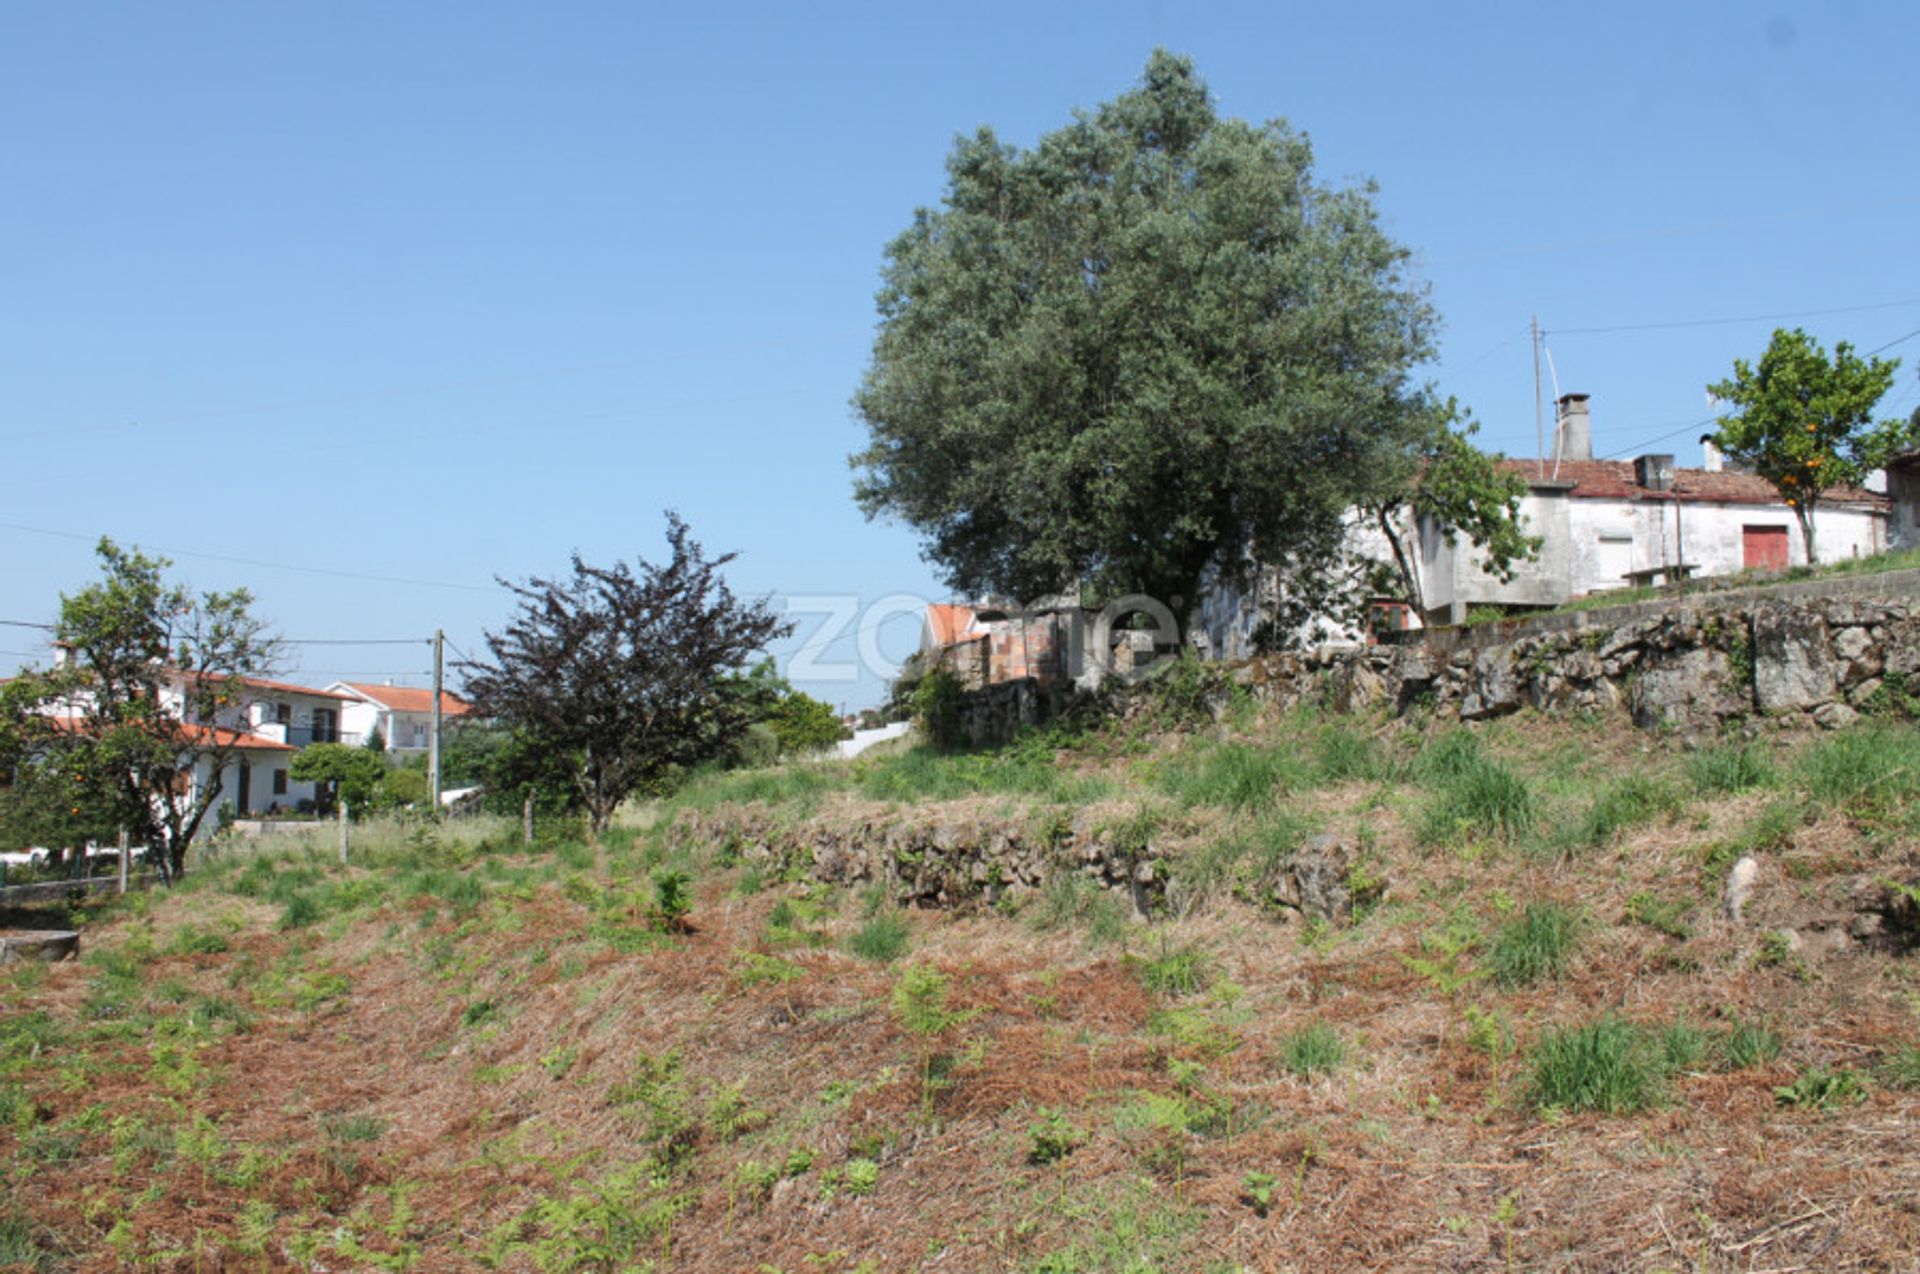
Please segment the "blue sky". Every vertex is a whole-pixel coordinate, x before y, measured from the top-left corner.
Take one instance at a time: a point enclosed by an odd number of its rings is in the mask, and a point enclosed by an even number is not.
[[[323,3],[136,5],[0,2],[0,471],[0,620],[43,620],[94,573],[90,544],[102,533],[175,557],[178,574],[204,589],[246,585],[288,638],[415,638],[441,627],[467,652],[509,612],[491,577],[561,572],[574,549],[593,562],[661,552],[662,508],[678,508],[709,548],[739,550],[735,586],[782,599],[846,595],[878,655],[905,654],[918,623],[879,624],[887,597],[942,595],[909,529],[866,522],[852,505],[845,457],[863,441],[846,405],[868,358],[881,249],[920,205],[938,202],[951,139],[985,122],[1022,145],[1131,85],[1156,44],[1193,56],[1226,115],[1287,119],[1312,137],[1324,181],[1375,181],[1384,222],[1410,248],[1444,321],[1442,356],[1426,374],[1475,409],[1487,445],[1531,455],[1536,424],[1527,324],[1538,313],[1562,388],[1591,393],[1597,453],[1666,449],[1695,464],[1705,386],[1784,324],[1905,357],[1888,411],[1920,400],[1920,284],[1912,65],[1920,14],[1913,5],[1182,4],[754,5]],[[294,646],[288,677],[421,680],[425,646]],[[835,704],[873,703],[884,685],[873,671],[802,684]],[[35,654],[34,630],[1,627],[0,666]],[[826,658],[849,665],[859,641],[844,635]]]

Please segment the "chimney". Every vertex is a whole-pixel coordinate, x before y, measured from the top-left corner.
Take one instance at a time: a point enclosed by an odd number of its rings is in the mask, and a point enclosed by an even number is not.
[[[1558,398],[1555,459],[1586,461],[1593,459],[1588,402],[1590,395],[1583,393],[1568,393]]]
[[[1668,492],[1673,489],[1674,477],[1674,457],[1669,454],[1650,454],[1636,457],[1634,464],[1636,483],[1644,489],[1656,492]]]
[[[1713,473],[1722,472],[1725,467],[1725,457],[1713,440],[1713,435],[1702,434],[1699,440],[1703,448],[1703,467],[1706,472]]]

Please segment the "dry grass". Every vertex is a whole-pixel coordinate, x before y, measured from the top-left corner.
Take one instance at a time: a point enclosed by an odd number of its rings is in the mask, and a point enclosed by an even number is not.
[[[241,869],[91,924],[88,947],[138,970],[93,960],[0,979],[0,1090],[25,1094],[0,1142],[10,1176],[0,1221],[59,1270],[296,1268],[773,1270],[1904,1269],[1920,1246],[1920,1162],[1911,1153],[1920,1093],[1872,1084],[1864,1101],[1820,1110],[1778,1106],[1774,1090],[1813,1066],[1862,1071],[1916,1040],[1909,959],[1828,943],[1864,884],[1916,874],[1911,832],[1818,809],[1763,855],[1763,882],[1746,927],[1719,917],[1721,859],[1783,790],[1698,799],[1575,856],[1488,839],[1424,845],[1413,832],[1427,793],[1410,783],[1343,780],[1289,794],[1292,810],[1362,841],[1391,886],[1385,903],[1354,925],[1323,928],[1275,918],[1222,892],[1204,907],[1097,944],[1076,928],[1039,933],[1020,915],[910,913],[911,956],[947,974],[958,1021],[930,1038],[904,1030],[889,1004],[899,971],[845,950],[865,916],[855,897],[783,882],[741,897],[738,869],[698,868],[691,933],[650,939],[635,908],[605,899],[645,887],[659,846],[646,835],[582,869],[560,855],[452,852],[441,870],[481,883],[474,903],[403,851],[309,927],[280,931],[280,905],[229,890]],[[1780,1059],[1745,1071],[1706,1066],[1668,1077],[1666,1103],[1630,1117],[1538,1110],[1527,1102],[1527,1050],[1548,1029],[1608,1015],[1650,1025],[1768,1023],[1786,1037]],[[1681,775],[1682,753],[1628,731],[1512,722],[1482,740],[1535,785],[1549,827],[1613,774]],[[1589,925],[1560,979],[1503,989],[1486,976],[1486,949],[1500,923],[1541,901],[1580,908]],[[1136,958],[1189,947],[1208,953],[1212,984],[1187,996],[1150,992]],[[1336,1032],[1346,1053],[1332,1072],[1287,1070],[1285,1044],[1313,1026]],[[1071,1126],[1074,1148],[1055,1162],[1031,1161],[1042,1111]],[[1193,820],[1181,852],[1198,852],[1250,814],[1210,812]],[[225,935],[225,952],[165,954],[186,925]],[[677,1216],[611,1239],[600,1227],[670,1201]],[[871,802],[835,796],[811,816],[881,817]],[[1638,894],[1671,903],[1668,930],[1634,919]],[[1143,762],[1123,753],[1096,766],[1123,790]],[[1790,959],[1773,959],[1766,932],[1791,928],[1805,940]],[[1405,762],[1421,740],[1383,728],[1382,753]],[[44,1011],[59,1036],[29,1047],[21,1022]],[[767,927],[783,902],[817,945]],[[1261,722],[1250,741],[1284,747],[1291,722]],[[246,1010],[244,1030],[205,1007],[212,997]],[[849,1188],[855,1162],[878,1165],[870,1193]],[[938,1082],[924,1118],[920,1065],[930,1058]]]

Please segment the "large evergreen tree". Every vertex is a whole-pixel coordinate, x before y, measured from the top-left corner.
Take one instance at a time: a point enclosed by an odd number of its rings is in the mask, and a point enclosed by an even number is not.
[[[942,207],[922,210],[887,250],[872,363],[854,403],[872,438],[855,458],[857,499],[869,516],[896,515],[925,533],[927,554],[958,591],[1031,597],[1077,584],[1108,595],[1143,591],[1186,612],[1209,565],[1237,573],[1249,559],[1309,566],[1338,552],[1342,514],[1375,490],[1385,457],[1406,455],[1427,422],[1408,370],[1429,353],[1434,314],[1406,270],[1407,252],[1380,230],[1370,187],[1337,189],[1315,183],[1308,140],[1280,120],[1262,126],[1220,117],[1189,60],[1156,51],[1138,87],[1022,151],[983,129],[954,143]]]

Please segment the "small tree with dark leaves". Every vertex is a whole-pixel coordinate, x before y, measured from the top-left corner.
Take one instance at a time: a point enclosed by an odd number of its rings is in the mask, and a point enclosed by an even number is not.
[[[519,611],[504,630],[484,635],[490,658],[461,664],[475,715],[502,723],[564,762],[596,837],[629,795],[662,789],[677,772],[718,755],[753,721],[753,709],[721,681],[770,641],[792,631],[764,602],[737,600],[719,572],[735,554],[708,559],[677,514],[667,513],[670,559],[665,563],[592,567],[575,554],[569,579],[532,578],[523,585],[501,580],[519,599]]]

